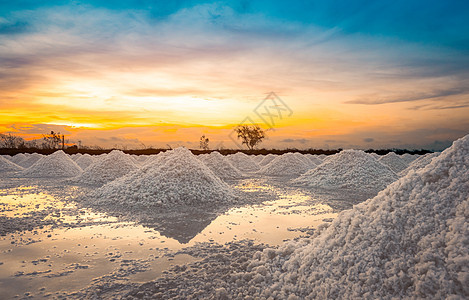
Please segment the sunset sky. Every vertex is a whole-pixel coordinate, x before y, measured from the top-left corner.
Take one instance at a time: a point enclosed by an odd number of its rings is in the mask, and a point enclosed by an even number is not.
[[[51,130],[60,131],[72,142],[106,147],[185,146],[197,149],[199,137],[203,134],[210,138],[211,147],[236,148],[230,137],[234,126],[245,120],[269,128],[268,139],[261,146],[269,148],[411,148],[444,149],[454,140],[469,133],[469,1],[176,1],[134,0],[112,1],[59,1],[15,0],[0,2],[0,132],[11,132],[29,139],[37,138]],[[284,109],[273,118],[275,122],[267,125],[259,112],[269,108],[271,114],[280,112],[275,106]],[[282,102],[262,102],[270,92],[275,92]]]

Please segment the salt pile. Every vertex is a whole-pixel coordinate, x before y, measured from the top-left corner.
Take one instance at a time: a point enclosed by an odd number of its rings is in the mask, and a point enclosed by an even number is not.
[[[137,164],[142,165],[144,165],[146,163],[149,158],[149,156],[147,155],[132,155],[131,157],[135,160]]]
[[[437,299],[469,299],[469,135],[456,142],[422,170],[410,173],[381,192],[374,198],[341,213],[328,228],[324,229],[315,237],[285,244],[278,249],[268,249],[257,253],[247,267],[248,272],[240,274],[224,286],[229,294],[234,294],[240,287],[249,287],[249,295],[254,298],[293,299],[416,299],[424,298]]]
[[[392,170],[396,173],[398,173],[402,171],[408,167],[408,164],[403,160],[402,160],[400,156],[393,152],[389,152],[389,153],[381,157],[378,161],[386,165]]]
[[[368,192],[369,191],[380,191],[399,177],[388,167],[380,163],[376,159],[362,151],[358,150],[346,150],[329,157],[321,164],[315,168],[310,170],[292,182],[306,186],[327,189],[337,189],[337,188]]]
[[[81,168],[81,169],[85,170],[86,168],[95,162],[95,158],[90,155],[86,153],[86,154],[78,156],[78,157],[75,161]]]
[[[259,163],[260,166],[264,166],[268,164],[277,157],[278,157],[278,155],[270,154],[269,154],[265,156],[264,157]]]
[[[19,165],[24,168],[28,168],[38,161],[40,159],[44,156],[43,155],[36,153],[32,153],[34,154],[29,154],[25,155],[26,157],[18,162],[18,166]]]
[[[408,153],[406,153],[400,156],[403,161],[408,165],[421,156],[417,155],[412,155]]]
[[[130,156],[118,150],[113,150],[108,154],[104,157],[98,160],[94,163],[87,167],[81,175],[73,180],[80,183],[100,186],[123,176],[139,168],[138,167]]]
[[[36,177],[53,178],[72,177],[80,175],[82,171],[80,167],[65,153],[61,150],[59,150],[50,155],[45,156],[40,159],[30,167],[21,172],[19,176],[26,177]]]
[[[164,160],[157,160],[127,175],[105,185],[97,191],[93,196],[99,206],[107,203],[124,207],[142,207],[160,206],[169,207],[183,205],[199,205],[231,202],[234,198],[230,187],[219,178],[187,149],[183,148],[179,148],[164,153]]]
[[[24,153],[20,153],[15,155],[9,160],[18,165],[23,161],[27,159],[27,157]]]
[[[235,167],[242,172],[254,172],[259,171],[260,167],[254,160],[252,157],[241,152],[237,152],[237,153],[230,155],[227,156],[227,158],[234,167]]]
[[[439,156],[441,152],[434,152],[436,153],[431,153],[421,156],[417,159],[412,162],[407,168],[399,173],[400,176],[405,176],[410,170],[416,171],[421,169],[428,165],[432,160],[434,158]]]
[[[218,152],[214,151],[209,154],[201,155],[198,157],[214,174],[223,179],[239,179],[243,176],[240,171],[233,166],[225,157]]]
[[[306,156],[314,165],[318,165],[322,163],[324,158],[324,157],[321,158],[320,156],[316,155],[309,154],[305,154],[305,158]]]
[[[316,166],[306,157],[299,153],[287,153],[274,158],[270,163],[263,167],[261,169],[258,173],[263,175],[276,176],[298,176],[306,172],[312,168]]]
[[[0,173],[7,172],[11,172],[20,171],[24,169],[20,166],[3,157],[4,156],[0,156]]]

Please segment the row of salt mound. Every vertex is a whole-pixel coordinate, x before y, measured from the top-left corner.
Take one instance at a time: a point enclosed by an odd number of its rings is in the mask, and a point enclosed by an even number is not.
[[[382,164],[371,156],[360,150],[344,150],[339,153],[329,157],[321,164],[315,168],[310,170],[293,181],[295,183],[305,186],[326,189],[347,189],[356,191],[371,192],[376,192],[381,190],[391,183],[398,179],[398,176],[388,167]]]
[[[262,169],[256,173],[270,176],[298,176],[306,172],[312,168],[316,166],[310,159],[303,155],[299,153],[287,153],[282,155],[278,156],[269,163],[261,168]]]
[[[202,162],[198,159],[188,150],[184,148],[177,149],[156,155],[164,158],[154,160],[140,169],[107,184],[95,192],[92,196],[97,205],[117,205],[123,208],[142,208],[155,206],[169,208],[182,205],[194,206],[218,203],[231,203],[235,198],[229,186],[219,178]]]
[[[23,170],[24,169],[20,166],[3,157],[4,156],[0,156],[0,173],[7,172],[14,172]]]
[[[208,154],[199,155],[198,158],[216,175],[221,178],[225,180],[242,178],[243,176],[240,171],[236,168],[222,155],[219,152],[215,151]]]
[[[437,152],[433,153],[429,153],[421,156],[415,160],[405,169],[399,173],[400,176],[404,176],[408,174],[411,170],[416,171],[417,171],[423,168],[429,164],[430,164],[432,160],[440,155],[440,152]]]
[[[119,150],[113,150],[108,154],[98,159],[86,168],[82,174],[72,181],[89,185],[100,186],[130,173],[138,168],[134,160],[128,155]],[[86,155],[82,155],[77,161],[83,158]]]
[[[235,167],[242,172],[246,173],[255,172],[260,170],[260,167],[251,156],[248,155],[241,152],[236,152],[238,153],[232,154],[227,156],[228,161]]]
[[[234,282],[233,287],[227,291],[234,294],[240,286],[248,286],[252,298],[294,299],[469,299],[469,135],[457,141],[423,169],[408,174],[371,199],[343,212],[325,229],[312,238],[284,244],[278,249],[267,249],[256,254],[246,268],[252,272],[246,274],[241,273],[238,277],[250,282]]]
[[[95,157],[92,156],[86,153],[87,154],[80,155],[74,160],[81,168],[81,169],[85,170],[85,169],[96,161]]]
[[[259,163],[259,164],[261,167],[266,165],[268,164],[277,157],[278,157],[278,155],[272,154],[267,154],[267,155],[263,157],[263,158]]]
[[[50,155],[45,156],[40,159],[30,167],[26,169],[19,173],[19,176],[24,177],[47,178],[61,178],[74,177],[79,175],[82,173],[82,169],[65,153],[61,150],[59,150]]]
[[[396,173],[398,173],[402,171],[408,167],[408,163],[403,160],[400,156],[393,152],[390,152],[378,159],[379,162],[386,165],[392,170]]]

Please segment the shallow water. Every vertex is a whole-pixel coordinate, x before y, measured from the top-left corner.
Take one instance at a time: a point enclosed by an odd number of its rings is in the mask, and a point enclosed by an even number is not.
[[[227,242],[251,239],[258,243],[277,245],[285,240],[299,237],[312,232],[316,226],[336,216],[331,207],[308,194],[300,189],[283,187],[260,180],[244,180],[233,187],[254,197],[272,195],[272,200],[267,199],[261,204],[231,208],[221,215],[209,218],[193,218],[189,223],[180,226],[181,220],[164,219],[166,223],[158,226],[146,226],[132,222],[124,222],[118,218],[86,208],[78,208],[73,202],[61,200],[49,194],[43,189],[40,193],[35,189],[26,188],[3,191],[5,196],[0,196],[0,216],[11,228],[3,232],[4,236],[0,237],[0,293],[4,299],[15,297],[47,297],[79,290],[93,284],[110,280],[115,283],[144,282],[154,279],[160,276],[173,265],[183,264],[199,259],[189,255],[175,253],[186,247],[195,246],[203,242],[223,244]],[[188,225],[197,228],[183,239],[179,238],[182,233],[177,231],[189,230]],[[156,230],[161,227],[170,230]]]

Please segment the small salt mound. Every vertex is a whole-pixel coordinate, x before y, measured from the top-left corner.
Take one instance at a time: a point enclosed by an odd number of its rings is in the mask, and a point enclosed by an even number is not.
[[[15,155],[9,160],[18,165],[23,161],[27,159],[27,157],[24,153],[20,153]]]
[[[232,202],[234,197],[230,187],[219,178],[203,163],[188,150],[184,148],[179,148],[164,153],[164,159],[155,161],[127,175],[107,184],[98,190],[93,196],[98,205],[109,204],[125,207],[139,207],[162,206],[167,208],[182,205],[200,205]]]
[[[278,249],[267,249],[257,254],[247,267],[250,273],[239,274],[239,278],[248,278],[249,282],[239,282],[237,286],[249,286],[250,295],[254,298],[295,299],[469,299],[469,135],[455,142],[421,171],[410,173],[381,192],[374,198],[341,213],[330,226],[315,237],[285,244]]]
[[[338,188],[359,191],[379,191],[383,189],[398,178],[396,174],[388,167],[379,162],[371,156],[360,150],[345,150],[328,158],[321,164],[315,168],[310,170],[292,182],[306,186],[327,189],[334,189]]]
[[[306,172],[312,168],[316,166],[306,157],[301,154],[297,153],[287,153],[274,158],[270,163],[263,167],[257,173],[264,175],[275,176],[298,176]]]
[[[26,177],[38,177],[49,178],[72,177],[80,175],[82,171],[80,167],[65,153],[61,150],[59,150],[50,155],[45,156],[40,159],[30,167],[21,172],[19,176]]]
[[[82,155],[81,153],[78,153],[70,155],[71,159],[76,162]]]
[[[405,169],[398,174],[401,176],[406,176],[409,171],[414,170],[412,171],[417,171],[423,168],[429,164],[434,158],[439,156],[441,152],[434,152],[436,153],[431,153],[424,155],[420,156],[419,158],[415,160]]]
[[[265,156],[263,155],[254,155],[256,156],[252,156],[252,159],[258,164],[263,160]]]
[[[80,176],[74,179],[75,182],[92,185],[100,186],[123,176],[139,168],[138,167],[130,156],[118,150],[112,150],[109,154],[88,166]]]
[[[227,158],[232,165],[242,172],[255,172],[260,170],[260,166],[256,163],[252,157],[241,152],[237,152],[237,153],[230,155],[227,156]]]
[[[34,154],[30,154],[26,155],[26,158],[18,162],[18,166],[19,165],[24,168],[28,168],[31,166],[43,157],[44,157],[43,155],[36,153],[32,153]]]
[[[259,163],[260,166],[264,166],[268,164],[277,157],[279,156],[277,155],[271,154],[267,154],[269,155],[264,156],[262,160]]]
[[[317,155],[307,154],[305,154],[305,158],[306,156],[314,165],[318,165],[322,163],[323,162],[323,158],[321,158]]]
[[[95,162],[95,158],[92,156],[86,153],[86,154],[78,156],[78,157],[75,161],[81,168],[82,169],[84,170],[89,166]]]
[[[408,165],[421,156],[417,155],[414,155],[407,153],[404,154],[400,156],[403,161]]]
[[[137,164],[141,166],[145,164],[148,160],[150,156],[148,155],[132,155],[132,157],[136,162]]]
[[[408,165],[405,161],[400,158],[400,156],[393,152],[389,152],[389,153],[381,157],[378,161],[386,165],[392,170],[396,173],[398,173],[402,171],[408,167]]]
[[[4,156],[0,156],[0,173],[7,172],[11,172],[20,171],[24,169],[20,166],[3,157]]]
[[[233,166],[225,157],[218,152],[215,151],[208,154],[198,156],[199,160],[201,160],[214,174],[223,179],[238,179],[243,177],[240,171]]]

